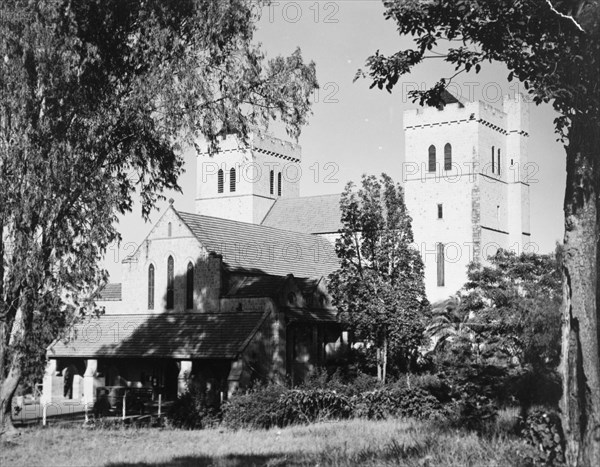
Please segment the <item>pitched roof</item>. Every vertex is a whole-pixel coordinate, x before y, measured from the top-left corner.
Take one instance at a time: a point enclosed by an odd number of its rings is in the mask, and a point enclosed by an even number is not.
[[[440,99],[440,100],[444,105],[458,103],[459,107],[464,107],[464,103],[463,100],[453,94],[446,89],[445,89],[441,92]]]
[[[99,293],[97,300],[100,301],[122,301],[122,283],[108,283]]]
[[[319,277],[329,274],[340,266],[332,244],[323,238],[305,233],[288,231],[260,225],[188,213],[178,212],[180,217],[198,239],[202,245],[210,251],[222,255],[224,265],[229,271],[280,276],[291,274],[297,277]]]
[[[337,311],[333,309],[311,308],[306,308],[288,307],[283,309],[287,319],[288,318],[290,322],[334,322],[339,323],[337,316]]]
[[[341,221],[340,198],[340,194],[335,194],[331,195],[323,195],[306,197],[290,198],[278,198],[260,225],[299,232],[315,234],[320,233],[337,233],[342,226]]]
[[[56,342],[49,347],[48,356],[53,357],[120,357],[173,358],[235,358],[244,348],[266,318],[267,313],[245,312],[233,312],[229,313],[170,313],[135,315],[104,315],[98,318],[91,318],[75,326],[72,334],[73,338],[66,342],[62,341]]]
[[[286,277],[276,276],[260,275],[258,276],[236,276],[230,278],[230,285],[229,289],[225,295],[226,298],[261,297],[273,297],[277,296],[286,280]]]

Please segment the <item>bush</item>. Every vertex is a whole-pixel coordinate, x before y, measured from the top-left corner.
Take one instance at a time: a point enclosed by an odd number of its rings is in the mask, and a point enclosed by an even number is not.
[[[167,419],[169,424],[176,428],[191,429],[201,429],[207,427],[212,426],[218,422],[218,416],[217,411],[213,408],[207,407],[206,402],[206,395],[203,389],[194,385],[190,385],[185,392],[177,398],[167,413]]]
[[[452,389],[444,374],[429,374],[413,375],[402,377],[393,385],[396,387],[406,389],[420,389],[434,396],[439,402],[448,402],[452,400]]]
[[[532,463],[549,465],[553,465],[564,462],[564,438],[559,417],[556,413],[539,410],[534,410],[526,418],[521,420],[521,435],[531,444],[536,448],[534,458],[530,459]]]
[[[259,387],[244,394],[235,395],[222,406],[222,421],[225,426],[232,429],[248,428],[265,429],[275,426],[282,426],[284,423],[285,413],[279,401],[281,396],[288,391],[285,387],[277,385],[270,385]]]
[[[333,390],[320,389],[306,390],[299,389],[297,390],[291,390],[283,394],[280,398],[279,403],[285,413],[285,417],[284,423],[294,424],[297,423],[309,423],[323,420],[348,418],[352,412],[352,404],[350,398]]]
[[[461,398],[452,404],[449,419],[451,426],[475,431],[479,433],[484,433],[492,430],[498,417],[498,408],[491,399],[483,395],[466,391],[462,393]]]
[[[420,388],[384,388],[365,393],[355,398],[355,416],[371,419],[381,419],[393,417],[410,417],[420,419],[428,419],[435,418],[443,413],[443,408],[439,401],[433,396]]]
[[[349,397],[373,390],[381,384],[376,377],[363,373],[355,369],[347,369],[337,368],[333,373],[329,373],[326,369],[318,368],[312,372],[300,387],[300,389],[307,390],[322,389],[331,390]]]

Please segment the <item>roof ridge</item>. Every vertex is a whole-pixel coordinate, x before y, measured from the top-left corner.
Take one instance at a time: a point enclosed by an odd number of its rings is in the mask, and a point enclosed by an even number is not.
[[[126,317],[130,318],[135,317],[147,317],[174,316],[198,316],[232,314],[261,314],[264,312],[258,311],[234,311],[222,312],[224,311],[205,312],[170,312],[148,313],[105,313],[101,315],[86,315],[83,319],[89,318],[92,319],[100,319],[104,317]],[[78,321],[75,325],[79,324],[82,321]]]
[[[263,225],[263,223],[267,218],[277,203],[281,198],[277,198],[279,199],[275,199],[271,206],[270,205],[269,209],[263,217],[263,218],[260,223],[260,225]]]
[[[339,196],[341,197],[343,193],[334,193],[330,194],[322,194],[316,195],[302,196],[286,198],[278,198],[278,200],[290,200],[303,199],[321,197],[328,197]]]
[[[213,219],[224,222],[229,222],[235,224],[239,224],[252,226],[261,229],[267,229],[280,232],[287,232],[292,233],[303,236],[307,238],[318,238],[322,241],[327,241],[317,236],[310,233],[273,227],[261,224],[257,224],[249,222],[240,221],[224,218],[213,216],[209,216],[201,214],[189,213],[178,211],[179,215],[187,215],[199,218],[206,218]]]

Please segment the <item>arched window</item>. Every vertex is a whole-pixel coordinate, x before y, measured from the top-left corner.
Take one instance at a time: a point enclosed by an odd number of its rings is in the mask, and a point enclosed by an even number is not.
[[[448,171],[452,169],[452,148],[450,144],[451,143],[447,143],[444,148],[444,171]]]
[[[492,173],[495,173],[495,148],[496,147],[492,146],[491,156],[492,168]]]
[[[273,195],[274,193],[274,172],[272,169],[270,172],[270,194]]]
[[[155,280],[155,270],[154,265],[151,264],[148,269],[148,309],[153,311],[154,307],[154,302]]]
[[[236,172],[235,168],[231,168],[230,171],[230,192],[235,192],[236,190]]]
[[[166,303],[166,307],[169,311],[174,308],[174,261],[172,256],[169,256],[167,263],[167,286]]]
[[[497,155],[497,163],[498,175],[501,175],[501,152],[500,148],[498,148]]]
[[[224,173],[222,169],[219,169],[218,172],[218,193],[223,193],[224,189]]]
[[[171,237],[172,235],[172,224],[170,221],[168,224],[168,237]]]
[[[428,164],[428,171],[431,172],[435,172],[436,170],[436,149],[434,145],[430,145],[428,152],[429,153]]]
[[[278,196],[281,196],[282,190],[282,175],[280,171],[278,174]]]
[[[194,285],[194,267],[192,263],[193,262],[189,262],[187,267],[186,278],[186,309],[193,309]]]

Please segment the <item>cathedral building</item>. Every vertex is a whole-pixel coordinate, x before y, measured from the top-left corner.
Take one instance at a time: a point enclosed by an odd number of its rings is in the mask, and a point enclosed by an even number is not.
[[[337,321],[326,286],[327,276],[339,266],[333,245],[340,226],[340,195],[300,197],[301,149],[296,144],[257,133],[244,142],[233,135],[223,138],[215,155],[201,149],[197,156],[197,187],[194,213],[181,212],[171,203],[133,254],[124,260],[122,284],[108,284],[96,302],[105,308],[105,315],[78,323],[68,339],[55,342],[48,350],[48,365],[44,380],[44,400],[62,400],[66,374],[74,375],[69,394],[93,402],[101,389],[118,387],[151,388],[169,399],[183,392],[191,381],[204,386],[220,401],[255,380],[300,382],[314,367],[332,364],[347,343],[347,334]],[[465,284],[467,262],[493,254],[497,248],[515,248],[529,241],[529,190],[524,171],[528,122],[527,106],[516,100],[505,100],[501,109],[478,102],[462,103],[448,94],[443,108],[423,108],[405,112],[406,158],[404,172],[405,201],[413,220],[414,239],[425,261],[426,291],[431,302],[445,298]]]

